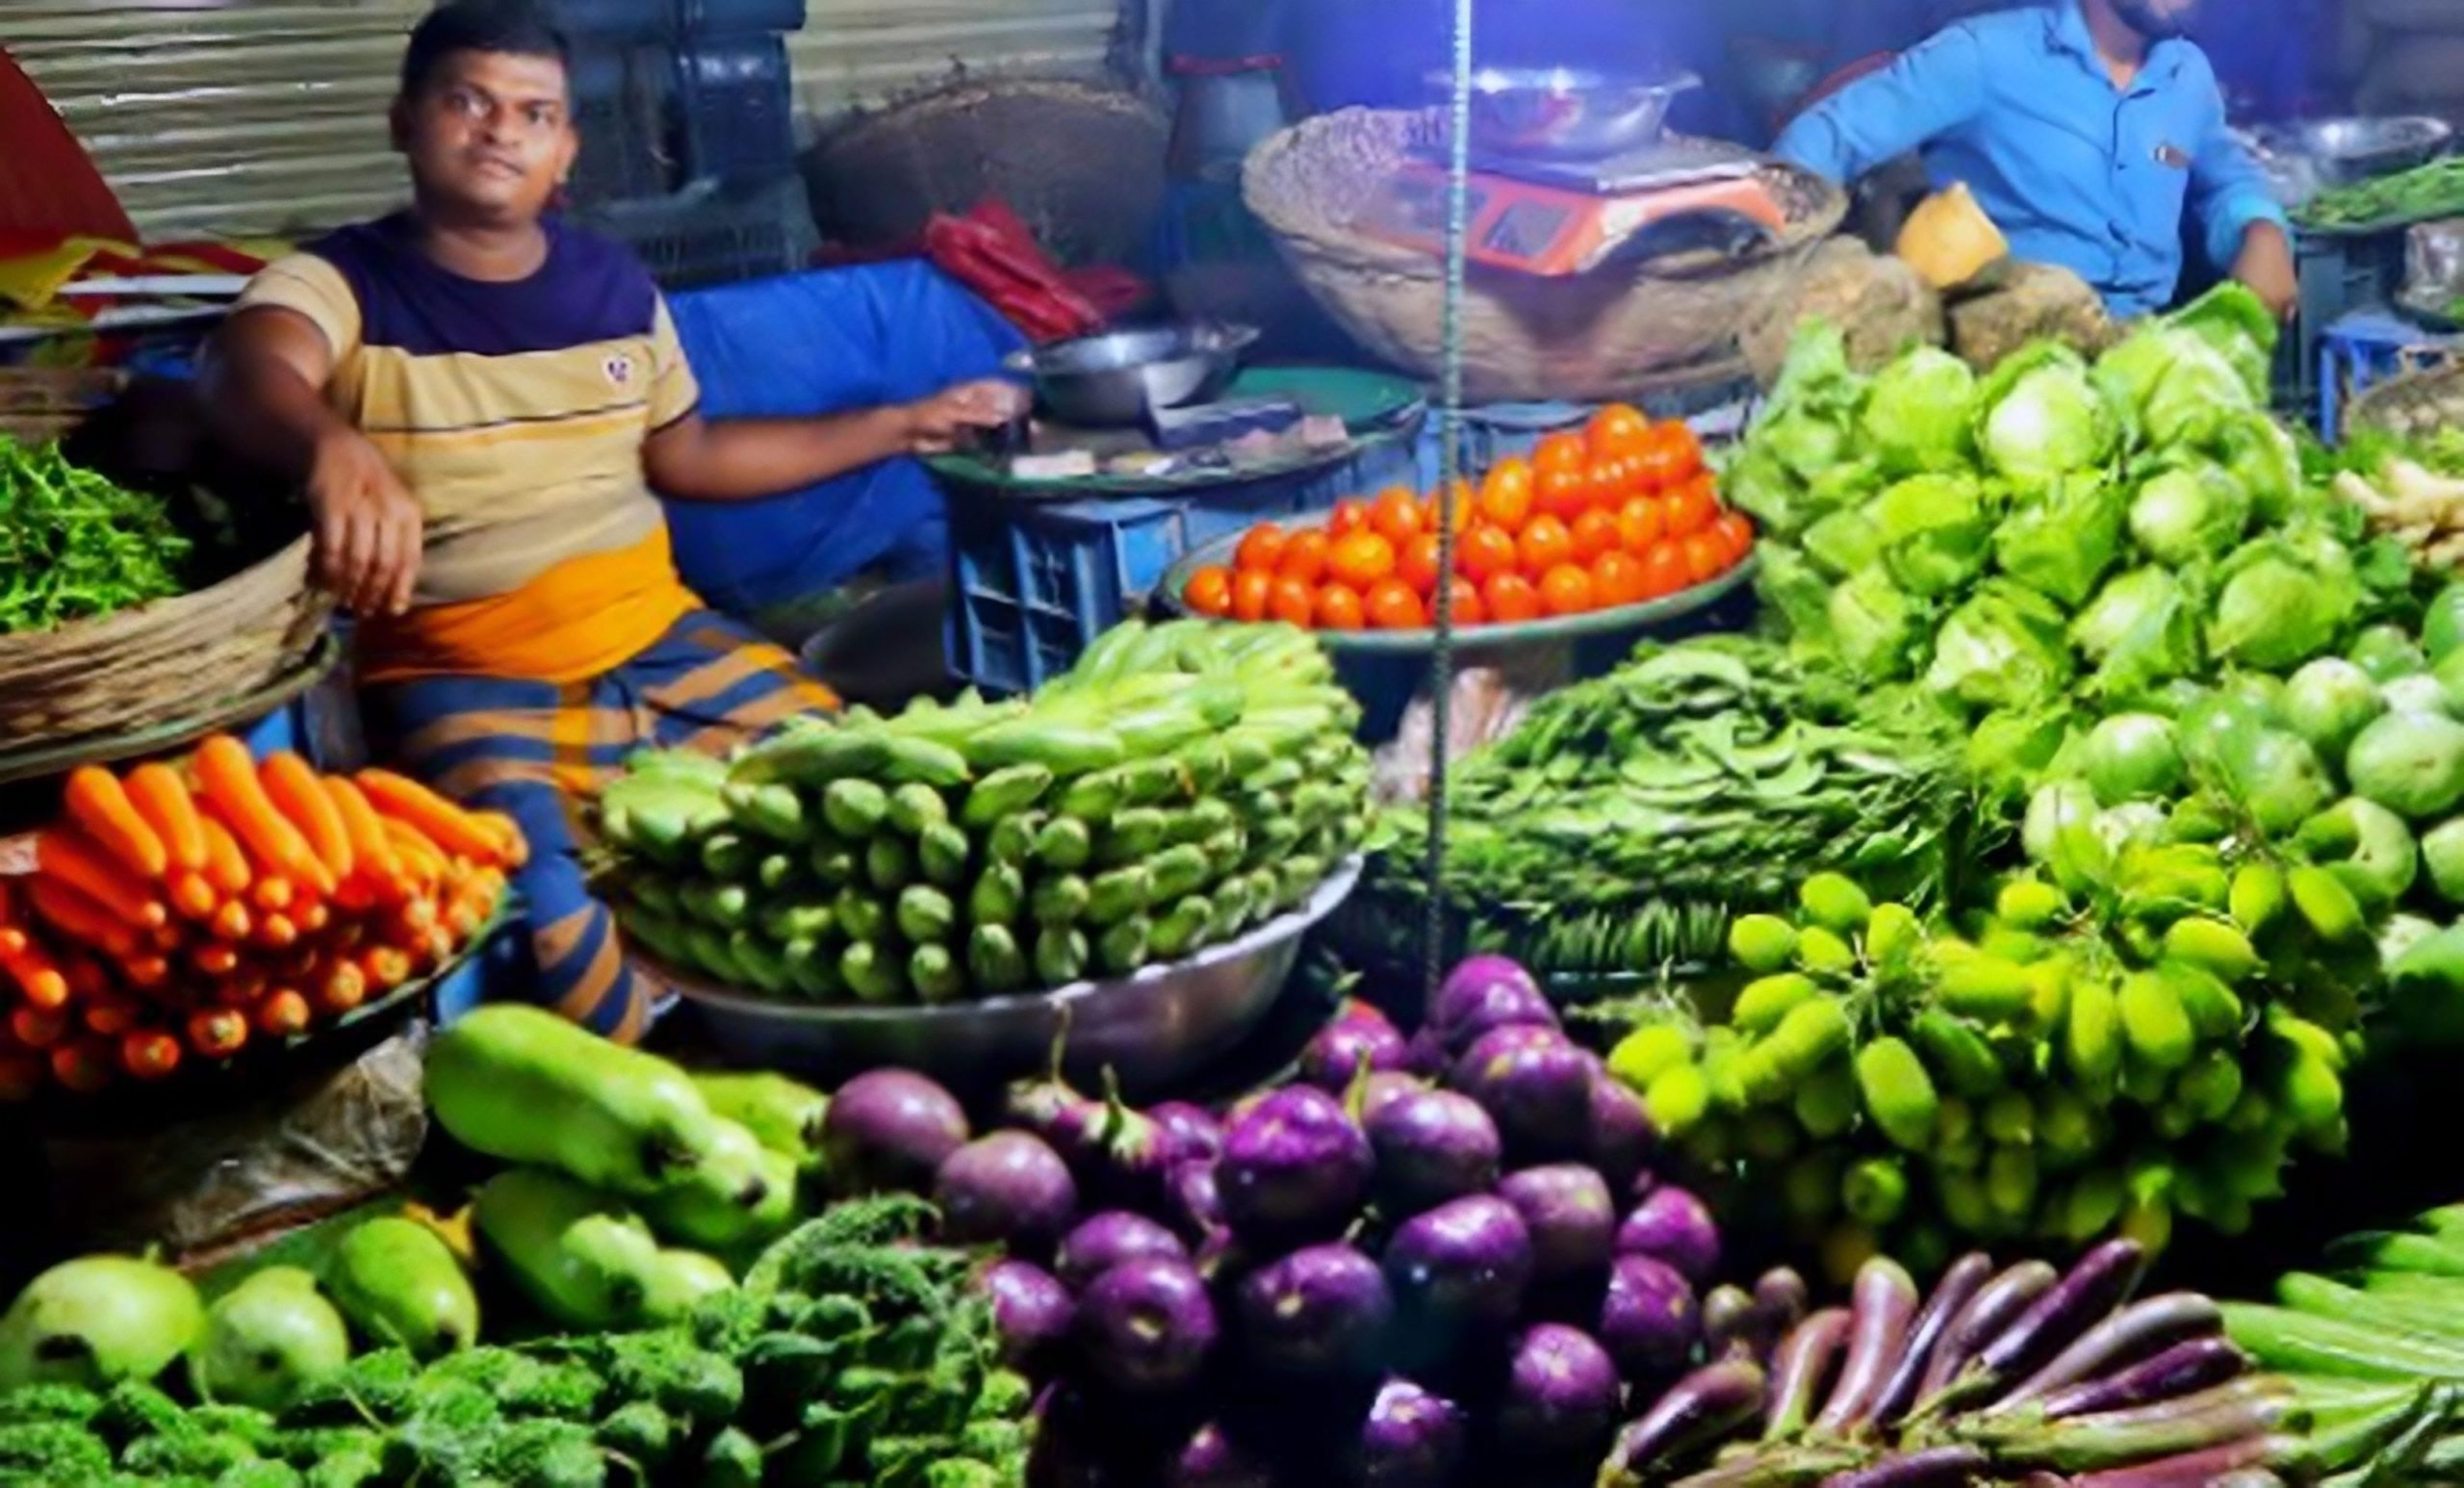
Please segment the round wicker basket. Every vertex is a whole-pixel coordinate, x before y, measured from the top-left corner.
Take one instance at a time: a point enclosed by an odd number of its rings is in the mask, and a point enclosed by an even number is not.
[[[1600,400],[1628,396],[1665,370],[1734,357],[1738,336],[1790,295],[1812,248],[1842,222],[1848,202],[1838,188],[1796,167],[1773,163],[1763,172],[1787,213],[1788,228],[1773,244],[1734,260],[1707,250],[1632,261],[1614,260],[1579,276],[1543,277],[1473,267],[1462,316],[1466,394],[1476,401]],[[1402,368],[1432,377],[1441,371],[1445,267],[1437,257],[1373,238],[1353,225],[1359,207],[1409,154],[1436,137],[1442,123],[1434,114],[1350,110],[1305,121],[1262,142],[1246,163],[1243,189],[1250,209],[1271,229],[1301,280],[1335,318],[1370,350]]]

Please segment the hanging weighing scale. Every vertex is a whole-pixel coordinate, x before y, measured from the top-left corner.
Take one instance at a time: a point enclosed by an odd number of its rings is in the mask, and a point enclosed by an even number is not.
[[[1590,161],[1526,157],[1492,149],[1475,153],[1468,187],[1468,258],[1484,266],[1546,277],[1578,276],[1617,256],[1649,257],[1706,245],[1732,255],[1766,243],[1785,229],[1787,216],[1761,172],[1761,158],[1740,146],[1709,140],[1664,136],[1613,157]],[[1447,213],[1447,170],[1440,161],[1416,155],[1403,161],[1365,203],[1355,225],[1372,237],[1435,255],[1444,252]]]

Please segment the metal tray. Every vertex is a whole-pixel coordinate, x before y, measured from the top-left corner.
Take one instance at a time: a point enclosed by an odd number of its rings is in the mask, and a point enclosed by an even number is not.
[[[745,994],[651,963],[699,1016],[711,1044],[723,1057],[834,1083],[864,1070],[891,1065],[914,1069],[974,1093],[1049,1069],[1057,1042],[1065,1073],[1088,1088],[1111,1070],[1130,1092],[1157,1091],[1195,1074],[1241,1041],[1274,1006],[1298,957],[1304,935],[1340,906],[1360,879],[1362,861],[1356,857],[1340,865],[1303,905],[1234,939],[1175,963],[1147,967],[1123,980],[1077,983],[1052,991],[933,1007],[802,1004]]]

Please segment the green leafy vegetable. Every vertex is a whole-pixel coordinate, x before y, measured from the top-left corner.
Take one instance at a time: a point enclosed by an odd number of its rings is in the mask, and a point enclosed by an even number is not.
[[[1970,421],[1978,381],[1966,363],[1940,348],[1922,346],[1908,351],[1874,376],[1861,423],[1865,444],[1886,473],[1899,475],[1964,471],[1970,462]]]
[[[186,591],[181,570],[192,548],[160,501],[68,462],[55,445],[28,446],[0,433],[0,634],[45,630],[68,622],[110,614]]]
[[[2005,477],[2022,485],[2040,485],[2060,475],[2099,466],[2113,455],[2120,433],[2112,409],[2092,382],[2086,364],[2066,346],[2041,343],[2014,355],[1999,366],[1981,391],[1977,442],[1988,466]]]
[[[1925,680],[1929,687],[1977,707],[2024,706],[2042,703],[2056,696],[2071,679],[2071,660],[2064,639],[2064,616],[2040,594],[2007,580],[1989,580],[1943,622]]]
[[[2119,555],[2126,509],[2119,489],[2098,475],[2063,476],[2016,506],[1993,534],[1997,565],[2010,577],[2072,609],[2086,602]]]

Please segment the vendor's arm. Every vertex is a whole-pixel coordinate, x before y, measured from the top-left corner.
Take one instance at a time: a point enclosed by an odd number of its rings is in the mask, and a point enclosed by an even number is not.
[[[2211,261],[2249,287],[2280,319],[2291,315],[2297,302],[2298,288],[2288,219],[2260,167],[2246,146],[2227,128],[2220,93],[2192,161],[2191,203]]]
[[[339,278],[311,260],[277,265],[252,283],[240,310],[214,335],[203,363],[202,389],[218,437],[241,457],[303,485],[311,512],[317,578],[357,614],[400,613],[408,608],[419,570],[424,527],[421,507],[381,452],[329,404],[325,394],[338,359],[358,336],[357,308]]]
[[[1972,28],[1957,24],[1900,56],[1889,67],[1856,81],[1794,118],[1773,145],[1774,154],[1845,184],[1974,118],[1985,96],[1985,69],[1981,45]]]
[[[656,316],[652,408],[654,430],[644,448],[645,466],[652,483],[663,495],[686,500],[720,500],[757,499],[806,487],[897,457],[943,452],[969,429],[999,426],[1016,412],[1018,392],[1000,381],[964,384],[917,402],[817,417],[706,421],[697,410],[698,390],[664,303]]]

